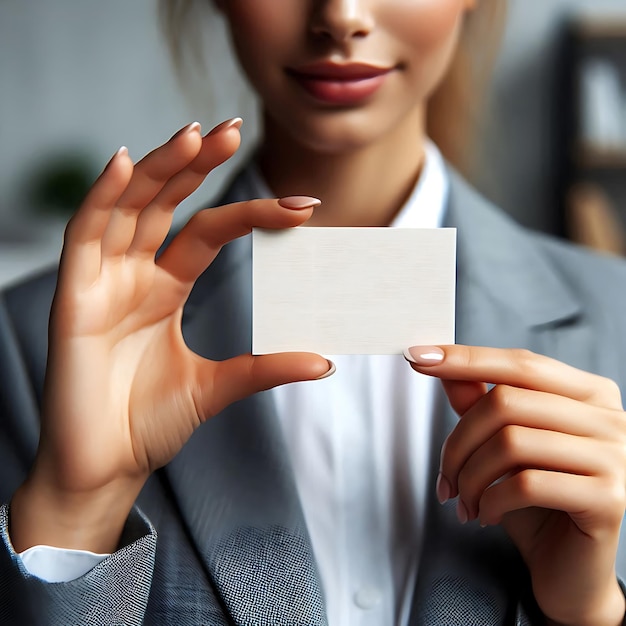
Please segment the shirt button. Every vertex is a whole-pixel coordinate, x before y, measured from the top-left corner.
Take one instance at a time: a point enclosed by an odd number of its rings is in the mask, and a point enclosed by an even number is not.
[[[354,601],[356,606],[364,610],[370,610],[377,606],[382,601],[382,594],[378,588],[371,586],[365,586],[357,590],[354,596]]]

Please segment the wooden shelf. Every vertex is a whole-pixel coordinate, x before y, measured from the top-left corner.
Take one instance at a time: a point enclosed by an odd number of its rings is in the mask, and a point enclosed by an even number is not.
[[[626,39],[626,20],[623,16],[612,19],[608,18],[598,19],[585,19],[577,20],[573,25],[574,32],[579,37],[587,39]]]
[[[576,149],[574,155],[574,160],[577,166],[582,169],[615,170],[626,169],[626,146],[623,148],[604,148],[582,143]]]
[[[567,226],[571,217],[571,190],[583,182],[587,191],[590,185],[598,190],[599,194],[583,196],[584,202],[578,205],[581,230],[587,238],[593,229],[590,225],[595,214],[603,208],[597,202],[600,195],[618,211],[620,220],[626,224],[624,211],[626,194],[626,139],[621,136],[619,113],[614,111],[615,120],[611,124],[615,129],[606,142],[594,141],[593,128],[596,121],[585,117],[588,106],[600,106],[593,95],[590,99],[588,90],[604,78],[600,69],[595,75],[593,66],[586,65],[589,61],[610,64],[613,69],[605,69],[607,76],[613,71],[613,76],[604,79],[607,84],[612,80],[613,93],[607,86],[605,94],[597,94],[597,100],[613,98],[621,100],[620,108],[625,104],[626,74],[626,14],[616,15],[592,16],[586,13],[568,20],[564,27],[560,77],[555,83],[556,113],[555,117],[557,156],[556,163],[557,181],[564,235],[572,235]],[[584,74],[587,80],[583,83],[583,72],[590,70],[592,74]],[[621,84],[616,90],[615,79]],[[590,102],[582,102],[586,96]],[[610,231],[610,227],[604,230],[605,234]],[[610,121],[603,119],[607,126]]]

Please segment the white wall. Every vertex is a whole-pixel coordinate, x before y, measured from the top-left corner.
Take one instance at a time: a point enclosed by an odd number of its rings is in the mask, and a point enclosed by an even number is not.
[[[245,144],[250,145],[255,132],[255,105],[250,98],[242,97],[242,84],[228,55],[223,53],[211,69],[211,79],[219,88],[219,98],[209,98],[207,88],[194,89],[196,97],[192,105],[177,84],[157,22],[155,0],[108,0],[104,2],[77,0],[8,0],[0,3],[0,286],[58,258],[65,219],[42,219],[28,202],[28,177],[40,162],[70,150],[85,150],[93,156],[98,172],[120,145],[128,145],[132,158],[137,158],[164,141],[180,127],[196,119],[207,129],[228,117],[241,114],[246,121],[242,132]],[[198,193],[181,206],[177,219],[181,221],[216,192],[237,163],[236,159],[211,176]],[[218,24],[215,35],[225,37]],[[224,50],[218,41],[215,49]]]
[[[183,125],[198,118],[207,128],[229,114],[250,113],[249,103],[241,112],[236,94],[228,94],[233,88],[226,85],[224,101],[236,103],[227,109],[212,110],[210,105],[192,107],[185,100],[170,68],[168,57],[156,23],[156,3],[152,0],[108,0],[104,2],[77,0],[11,0],[0,4],[0,214],[23,209],[23,195],[20,184],[30,165],[45,155],[71,146],[84,147],[93,152],[98,162],[103,164],[120,145],[127,144],[133,157],[140,157]],[[232,66],[220,60],[220,69],[230,70]]]

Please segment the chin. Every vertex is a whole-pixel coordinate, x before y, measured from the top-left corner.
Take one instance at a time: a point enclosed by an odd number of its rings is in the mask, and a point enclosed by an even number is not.
[[[296,142],[306,149],[320,154],[331,155],[339,155],[362,150],[374,144],[386,136],[392,123],[389,119],[382,120],[365,112],[347,111],[305,116],[293,124],[282,126]]]
[[[332,156],[337,156],[362,150],[371,145],[373,138],[364,133],[360,135],[353,133],[349,135],[331,135],[327,137],[319,134],[308,136],[301,136],[297,137],[297,141],[305,148],[316,153]]]

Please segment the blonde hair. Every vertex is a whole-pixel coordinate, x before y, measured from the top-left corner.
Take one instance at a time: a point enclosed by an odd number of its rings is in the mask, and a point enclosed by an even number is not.
[[[484,100],[485,88],[492,72],[503,29],[507,0],[477,0],[477,8],[467,14],[458,46],[446,75],[429,100],[427,111],[427,133],[438,146],[448,161],[466,176],[471,177],[478,172],[481,159],[476,150],[476,139],[481,128],[486,104]],[[194,10],[201,10],[212,4],[206,0],[159,0],[160,21],[168,43],[173,62],[179,76],[183,76],[189,68],[189,60],[195,65],[204,65],[200,26],[205,21],[191,16]]]
[[[476,150],[476,141],[483,126],[486,110],[486,88],[492,74],[503,32],[507,5],[506,0],[477,0],[479,6],[467,15],[458,46],[446,75],[429,100],[427,111],[427,132],[449,162],[469,178],[478,175],[482,161],[480,150]]]

